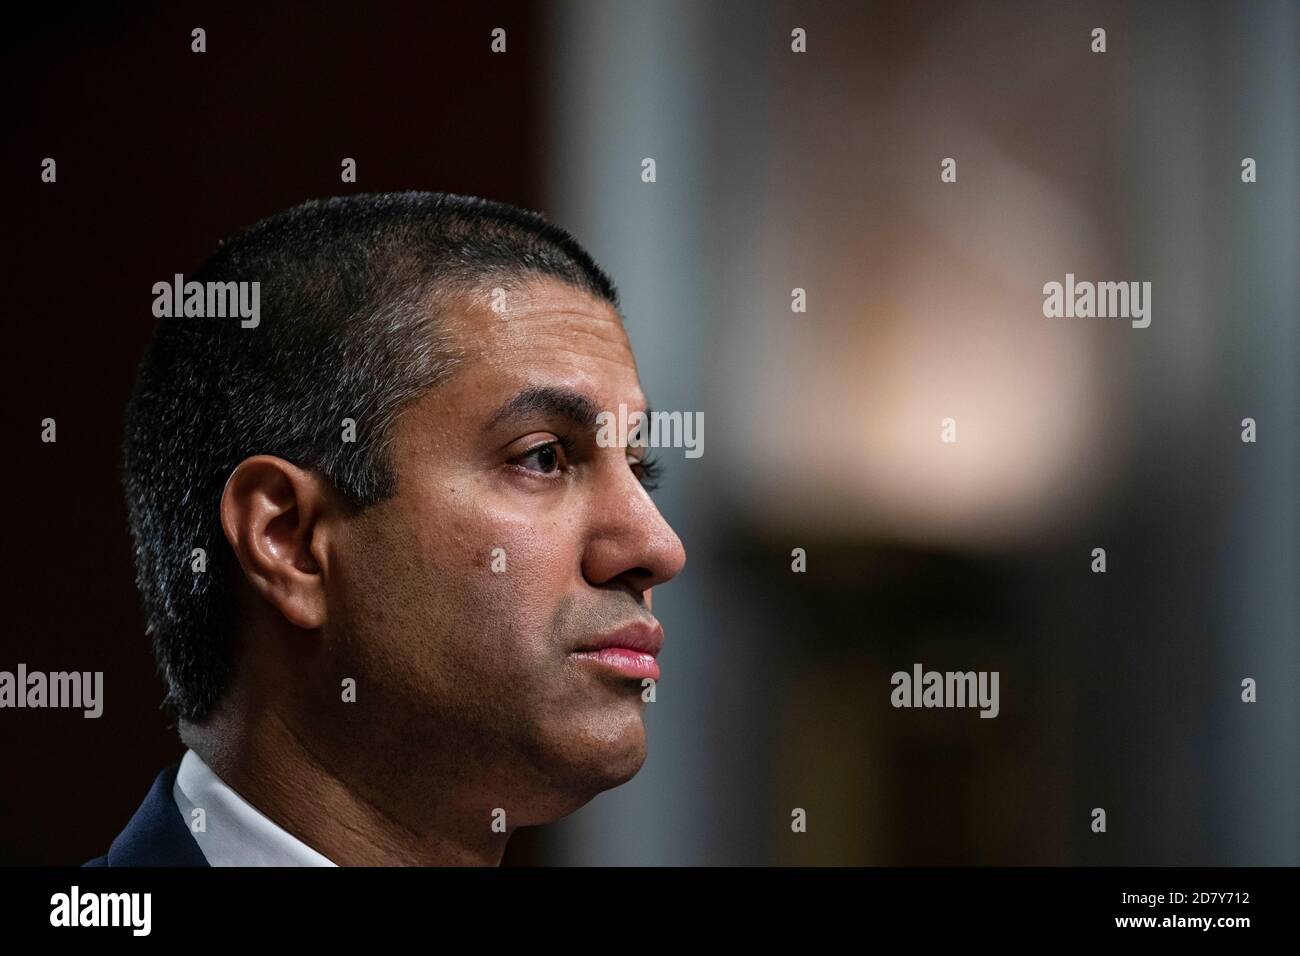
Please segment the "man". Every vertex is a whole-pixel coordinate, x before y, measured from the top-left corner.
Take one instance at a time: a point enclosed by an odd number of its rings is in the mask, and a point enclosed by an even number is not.
[[[655,468],[642,447],[597,442],[596,416],[605,409],[647,409],[612,282],[570,236],[533,213],[476,198],[406,192],[312,201],[260,222],[224,243],[190,281],[260,303],[256,322],[218,310],[161,320],[128,408],[123,473],[148,630],[187,754],[160,774],[135,817],[96,865],[496,865],[514,828],[556,821],[636,774],[647,754],[643,715],[663,634],[651,611],[651,589],[682,570],[684,549],[649,497]]]

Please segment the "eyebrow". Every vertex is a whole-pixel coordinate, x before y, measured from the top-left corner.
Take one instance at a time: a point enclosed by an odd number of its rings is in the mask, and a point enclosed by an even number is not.
[[[565,419],[578,428],[596,428],[599,409],[596,404],[583,394],[568,388],[549,386],[528,388],[516,394],[501,405],[485,424],[484,431],[491,431],[505,422],[540,417]]]

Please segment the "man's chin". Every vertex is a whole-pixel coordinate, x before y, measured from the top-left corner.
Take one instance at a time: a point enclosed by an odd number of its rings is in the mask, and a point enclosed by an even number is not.
[[[624,711],[613,713],[606,710],[599,714],[586,716],[569,730],[551,751],[546,774],[553,792],[552,819],[558,819],[575,811],[602,792],[615,788],[631,780],[643,766],[648,752],[646,735],[639,713]]]
[[[626,783],[640,770],[647,757],[647,738],[640,706],[633,703],[625,707],[608,708],[595,719],[599,722],[594,726],[588,721],[579,731],[580,751],[582,755],[573,768],[578,779],[587,781],[592,794]]]

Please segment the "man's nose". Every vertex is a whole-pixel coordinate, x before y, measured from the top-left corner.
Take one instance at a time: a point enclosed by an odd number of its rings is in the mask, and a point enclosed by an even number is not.
[[[589,523],[590,535],[583,559],[583,574],[592,585],[605,586],[620,580],[642,593],[675,577],[684,567],[686,556],[682,542],[636,479],[628,469],[626,481],[611,481],[592,501],[593,514]]]

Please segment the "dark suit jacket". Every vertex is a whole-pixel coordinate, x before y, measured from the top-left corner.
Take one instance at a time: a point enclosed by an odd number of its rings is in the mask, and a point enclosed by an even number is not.
[[[112,843],[106,854],[89,861],[83,866],[159,866],[172,867],[209,865],[173,798],[173,787],[179,766],[179,762],[170,765],[158,775],[144,800],[126,826]]]

